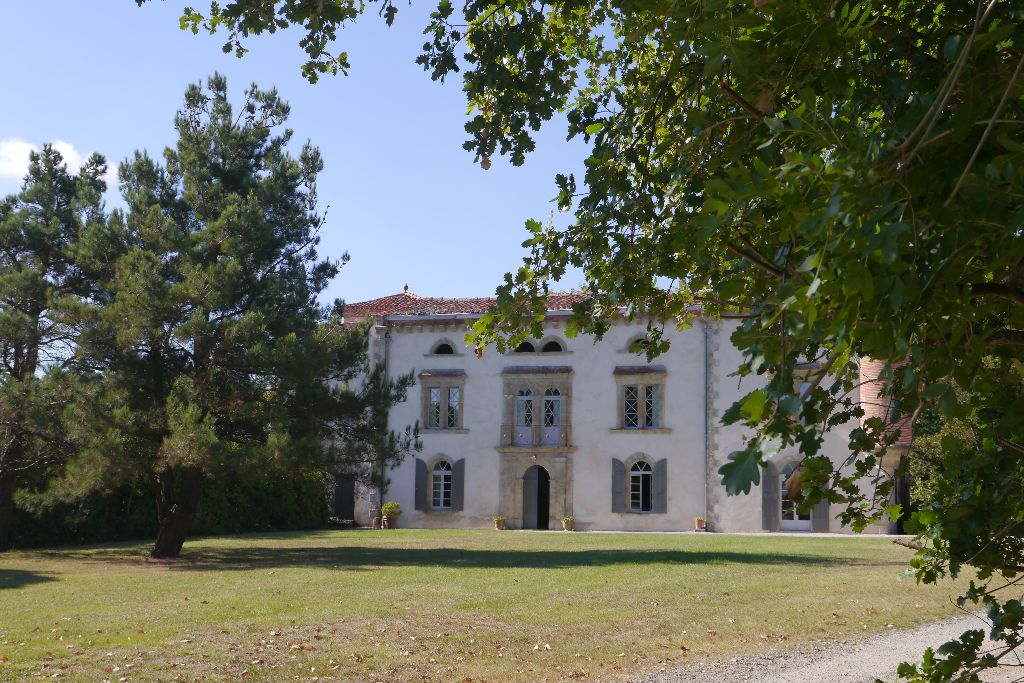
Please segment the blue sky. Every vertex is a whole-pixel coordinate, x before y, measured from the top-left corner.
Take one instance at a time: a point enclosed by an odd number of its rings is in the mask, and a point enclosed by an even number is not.
[[[239,94],[247,84],[274,85],[293,107],[289,123],[298,145],[309,139],[320,148],[327,166],[318,183],[322,210],[330,207],[320,253],[336,258],[347,250],[353,258],[324,296],[355,301],[393,293],[408,283],[412,292],[436,296],[491,295],[504,273],[519,266],[527,218],[546,219],[553,209],[555,172],[580,172],[586,149],[581,142],[566,143],[564,121],[551,122],[538,138],[538,149],[521,168],[499,159],[485,173],[462,148],[467,109],[459,78],[436,84],[415,63],[431,3],[401,4],[395,26],[388,30],[373,9],[354,26],[342,31],[339,43],[348,50],[352,66],[349,76],[326,77],[310,86],[298,71],[304,55],[294,34],[277,34],[249,42],[251,52],[242,59],[221,53],[221,36],[194,36],[177,28],[183,2],[155,0],[139,9],[133,0],[35,0],[7,5],[0,28],[0,63],[4,63],[4,103],[0,108],[0,195],[17,191],[28,147],[58,140],[71,160],[97,150],[115,165],[139,148],[156,153],[174,141],[173,118],[187,84],[201,80],[215,70],[227,74],[232,92]],[[579,276],[573,273],[557,285],[558,290],[579,286]]]

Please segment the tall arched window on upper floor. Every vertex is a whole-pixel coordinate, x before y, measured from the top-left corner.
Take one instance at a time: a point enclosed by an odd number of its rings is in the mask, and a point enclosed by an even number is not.
[[[515,422],[513,434],[513,445],[533,445],[534,407],[533,391],[528,388],[518,390],[515,400]]]
[[[546,446],[557,446],[562,445],[562,396],[558,388],[551,387],[545,390],[542,408],[542,416],[541,445]]]

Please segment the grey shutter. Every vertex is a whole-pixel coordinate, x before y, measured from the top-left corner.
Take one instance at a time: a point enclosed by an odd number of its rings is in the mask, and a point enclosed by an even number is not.
[[[426,461],[416,458],[415,461],[416,468],[415,487],[415,510],[426,511],[428,508],[427,493],[428,495],[428,474]]]
[[[626,512],[626,475],[624,462],[613,458],[612,463],[612,512]]]
[[[780,486],[778,469],[774,463],[769,462],[762,472],[762,528],[767,531],[777,531],[780,527],[779,515],[780,511]]]
[[[460,459],[454,462],[452,477],[452,509],[458,511],[463,510],[464,502],[465,459]]]
[[[660,459],[655,464],[653,474],[653,513],[667,513],[667,459]]]
[[[821,500],[812,508],[811,515],[812,530],[816,532],[825,532],[829,531],[829,504],[828,500]]]

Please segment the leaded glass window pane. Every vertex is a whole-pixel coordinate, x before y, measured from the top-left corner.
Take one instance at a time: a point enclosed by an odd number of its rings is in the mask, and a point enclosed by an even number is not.
[[[545,398],[543,408],[543,423],[545,427],[556,426],[560,424],[560,399],[556,398]]]
[[[517,399],[517,424],[523,426],[533,426],[533,402],[532,397],[524,396]]]
[[[659,426],[659,385],[650,385],[645,387],[644,416],[644,427],[649,428],[655,428]]]
[[[624,395],[623,418],[624,427],[629,428],[634,428],[639,427],[638,387],[634,385],[628,385],[624,387]]]
[[[460,391],[459,387],[448,387],[448,396],[446,426],[449,428],[455,428],[459,427],[459,411]]]
[[[441,420],[441,389],[437,387],[429,389],[429,403],[427,417],[428,427],[436,428],[440,426]]]

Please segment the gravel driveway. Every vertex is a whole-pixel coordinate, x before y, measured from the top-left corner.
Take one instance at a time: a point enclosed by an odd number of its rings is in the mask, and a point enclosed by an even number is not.
[[[888,681],[894,681],[896,668],[901,661],[918,661],[927,646],[935,647],[961,634],[967,629],[984,627],[978,618],[964,617],[952,620],[935,623],[915,629],[885,633],[859,640],[833,641],[812,641],[784,651],[776,651],[720,662],[697,665],[668,673],[660,673],[644,679],[643,683],[847,683],[872,683],[878,678]],[[1021,679],[1024,674],[1019,667],[1007,667],[984,675],[982,680],[993,683],[1007,683]]]

